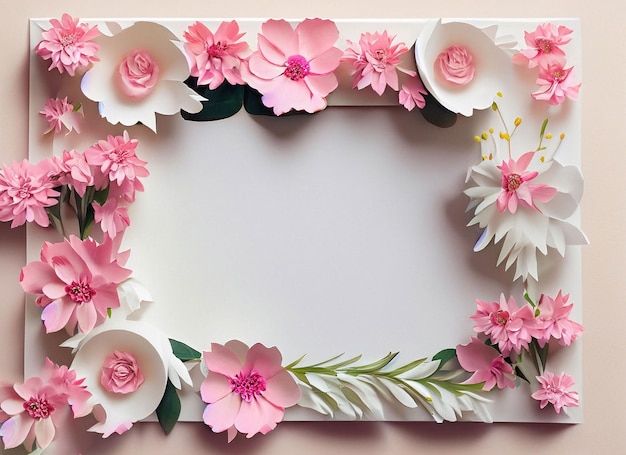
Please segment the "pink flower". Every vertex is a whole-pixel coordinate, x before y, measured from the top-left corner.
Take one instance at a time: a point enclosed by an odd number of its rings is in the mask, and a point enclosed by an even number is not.
[[[546,23],[538,26],[534,32],[525,32],[525,39],[526,45],[530,47],[522,50],[514,56],[514,61],[518,63],[524,63],[528,62],[530,68],[538,66],[545,66],[556,61],[564,61],[566,56],[564,51],[560,47],[570,42],[573,31],[565,26],[557,26],[550,23]]]
[[[76,371],[69,369],[64,365],[57,365],[47,358],[46,360],[44,373],[42,377],[47,378],[50,383],[57,387],[59,391],[67,396],[67,401],[71,408],[75,418],[86,416],[92,411],[92,407],[88,402],[91,396],[90,392],[86,390],[86,385],[84,385],[85,378],[77,379]]]
[[[575,383],[572,377],[563,372],[559,377],[551,372],[545,371],[543,375],[536,377],[540,385],[540,389],[535,392],[531,395],[534,399],[540,401],[540,408],[542,409],[546,407],[548,403],[553,404],[556,412],[559,413],[563,407],[577,407],[579,404],[577,392],[569,390]]]
[[[216,432],[228,431],[229,442],[235,437],[238,431],[244,433],[250,438],[259,432],[265,434],[275,428],[284,416],[284,409],[296,404],[300,398],[300,390],[291,375],[281,366],[282,356],[276,347],[268,348],[258,343],[250,348],[240,341],[232,340],[223,345],[213,343],[209,352],[204,352],[203,358],[209,372],[200,389],[202,400],[208,404],[203,414],[204,422]]]
[[[79,18],[73,19],[69,14],[63,14],[61,21],[54,19],[49,20],[52,28],[42,33],[43,40],[36,45],[35,52],[45,60],[51,59],[51,66],[47,69],[57,68],[61,74],[66,71],[73,77],[75,70],[80,67],[85,67],[91,63],[99,61],[96,55],[100,46],[92,40],[101,34],[96,26],[89,28],[87,24],[78,24]]]
[[[541,66],[536,82],[540,89],[532,94],[533,98],[546,101],[552,105],[558,105],[564,102],[566,97],[573,100],[577,99],[581,83],[576,80],[572,73],[573,67],[569,68],[564,68],[564,62],[556,62],[547,65],[546,67]]]
[[[95,175],[95,185],[97,189],[104,189],[111,181],[121,187],[126,181],[131,184],[129,189],[131,200],[134,199],[134,191],[143,191],[143,186],[137,178],[149,176],[149,171],[144,167],[147,163],[136,156],[135,150],[138,144],[138,140],[130,138],[128,134],[125,130],[123,136],[115,136],[109,135],[106,140],[101,140],[92,146],[86,149],[84,153],[88,164],[98,167],[98,171]]]
[[[439,54],[435,61],[435,65],[438,70],[441,77],[453,84],[463,86],[468,84],[474,78],[475,68],[472,54],[466,47],[458,45],[451,45]]]
[[[473,330],[484,334],[490,337],[492,343],[497,344],[502,354],[507,357],[513,350],[519,354],[522,348],[526,349],[532,338],[531,332],[535,323],[533,311],[528,304],[519,309],[513,296],[507,301],[502,293],[499,301],[488,302],[477,299],[477,312],[470,317],[477,323]]]
[[[265,106],[271,107],[277,116],[294,109],[312,113],[323,109],[327,106],[325,97],[338,87],[338,81],[333,72],[339,65],[342,51],[334,46],[339,36],[339,32],[333,21],[318,19],[306,19],[296,26],[295,30],[285,20],[270,20],[262,24],[262,34],[258,34],[258,50],[251,55],[247,64],[242,67],[243,80],[262,94],[262,101]]]
[[[399,93],[399,103],[405,107],[409,111],[413,110],[416,106],[421,109],[425,106],[425,101],[424,96],[427,92],[419,78],[417,76],[408,78],[401,86]]]
[[[55,133],[59,133],[65,128],[68,134],[74,130],[78,133],[80,133],[79,125],[82,116],[80,112],[75,110],[74,106],[67,101],[67,97],[62,99],[56,98],[49,98],[46,102],[44,107],[39,113],[48,120],[49,128],[43,133],[46,134],[54,130]]]
[[[520,204],[538,211],[540,211],[535,204],[535,201],[545,203],[551,200],[555,196],[557,192],[556,188],[543,184],[535,184],[528,182],[538,176],[538,171],[528,171],[527,168],[534,156],[534,152],[527,152],[517,160],[511,159],[507,161],[503,161],[498,167],[502,173],[502,190],[497,199],[497,207],[500,212],[507,210],[514,214]]]
[[[102,245],[89,238],[82,241],[73,235],[63,242],[55,243],[45,242],[41,252],[41,261],[35,261],[28,264],[21,271],[20,282],[25,292],[40,295],[35,302],[44,309],[41,316],[48,333],[59,331],[64,327],[72,335],[77,325],[80,333],[87,333],[96,325],[102,323],[107,316],[107,309],[114,309],[120,307],[117,286],[131,275],[131,270],[121,267],[126,259],[119,256],[113,249],[113,242],[107,237]]]
[[[53,189],[56,184],[49,176],[46,171],[46,164],[42,162],[35,165],[24,159],[21,163],[13,162],[11,168],[4,164],[0,176],[0,221],[12,221],[11,225],[12,229],[27,222],[34,222],[43,227],[47,227],[50,223],[46,209],[58,203],[59,192]]]
[[[137,361],[133,355],[128,352],[114,351],[105,358],[102,368],[101,379],[101,385],[109,392],[124,394],[132,393],[138,389],[144,382],[144,377]]]
[[[370,86],[378,95],[382,95],[387,85],[395,91],[399,91],[399,86],[397,70],[412,76],[416,76],[416,72],[404,69],[399,66],[401,62],[400,56],[409,51],[404,42],[392,44],[396,36],[389,36],[386,30],[381,33],[363,33],[358,43],[347,40],[349,46],[342,57],[342,61],[351,63],[352,67],[351,73],[354,77],[353,87],[360,89]]]
[[[563,295],[560,290],[555,298],[554,298],[542,294],[538,307],[541,313],[536,318],[537,325],[534,331],[533,335],[542,347],[553,338],[559,341],[561,345],[568,346],[574,341],[583,330],[583,326],[569,319],[573,304],[568,304],[569,295]]]
[[[158,65],[152,58],[149,53],[142,49],[134,49],[121,62],[118,67],[119,85],[122,92],[130,98],[135,100],[142,99],[150,93],[157,83],[159,79],[160,69]]]
[[[115,238],[117,234],[123,232],[130,224],[127,207],[122,206],[118,206],[117,199],[111,198],[102,206],[96,202],[92,204],[94,211],[95,222],[100,223],[102,231],[107,234],[111,239]]]
[[[483,390],[487,391],[492,389],[496,386],[500,389],[507,387],[515,388],[515,374],[511,365],[505,361],[503,357],[497,350],[489,346],[473,336],[469,344],[463,345],[457,345],[456,350],[457,356],[459,363],[463,369],[474,374],[465,382],[469,384],[482,383],[484,381]]]
[[[236,21],[229,22],[222,22],[214,35],[204,24],[197,22],[190,26],[183,36],[185,40],[184,48],[190,61],[190,74],[198,78],[198,85],[208,85],[209,89],[213,90],[220,86],[225,79],[232,85],[244,84],[240,71],[241,63],[249,51],[248,43],[238,42],[245,34],[239,32],[239,27]]]
[[[64,150],[61,157],[57,156],[53,156],[47,163],[50,177],[59,185],[69,185],[75,189],[79,196],[83,197],[87,187],[94,185],[94,178],[91,170],[85,158],[84,154],[78,152],[74,150]]]

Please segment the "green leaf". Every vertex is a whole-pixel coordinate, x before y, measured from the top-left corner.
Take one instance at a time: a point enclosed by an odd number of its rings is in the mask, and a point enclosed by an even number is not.
[[[372,373],[377,372],[389,364],[398,354],[398,352],[390,353],[381,359],[375,362],[368,364],[356,367],[351,368],[346,371],[349,374],[353,375],[368,374]]]
[[[173,339],[169,339],[171,345],[173,350],[174,355],[180,360],[184,362],[192,360],[197,360],[201,359],[202,354],[198,351],[187,345],[179,341]]]
[[[177,422],[180,415],[181,407],[181,403],[176,389],[169,379],[168,380],[164,395],[156,410],[159,423],[165,434],[169,434]]]
[[[184,82],[191,88],[209,101],[202,101],[203,109],[199,112],[194,114],[181,110],[181,115],[185,120],[198,121],[208,121],[224,119],[232,116],[240,110],[243,104],[244,94],[244,85],[232,85],[225,81],[215,89],[211,90],[206,86],[198,86],[196,77],[190,77]]]
[[[108,307],[107,308],[107,315],[109,319],[112,317],[112,308]]]
[[[443,107],[431,94],[428,94],[424,97],[425,101],[425,106],[420,111],[425,120],[435,126],[442,128],[448,128],[456,124],[457,118],[457,114]]]
[[[447,349],[445,349],[439,352],[432,357],[433,360],[438,360],[441,362],[440,363],[436,371],[439,371],[447,362],[456,357],[456,350],[451,348]]]
[[[389,376],[397,376],[413,369],[422,364],[426,359],[427,358],[421,358],[423,359],[418,359],[391,371],[388,375]],[[392,379],[391,377],[389,378]]]
[[[540,131],[540,135],[539,133],[540,138],[543,138],[544,135],[546,130],[549,119],[547,117],[543,122]]]

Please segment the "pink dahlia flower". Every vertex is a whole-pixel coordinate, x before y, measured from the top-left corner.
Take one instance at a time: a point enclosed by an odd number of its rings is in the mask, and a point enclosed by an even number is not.
[[[472,337],[470,343],[463,345],[457,345],[456,350],[457,356],[459,363],[463,369],[474,374],[465,382],[471,384],[480,383],[484,383],[483,390],[488,391],[492,389],[496,386],[500,389],[507,387],[511,388],[515,388],[515,374],[511,365],[505,361],[502,355],[494,348],[487,345],[476,337]]]
[[[565,407],[576,407],[579,405],[578,392],[569,390],[575,383],[572,377],[563,372],[559,377],[551,372],[545,371],[543,375],[536,377],[540,385],[540,389],[535,392],[531,395],[534,399],[540,401],[540,408],[542,409],[546,407],[548,403],[553,404],[555,411],[560,414],[561,409]]]
[[[83,197],[87,187],[94,185],[94,178],[90,167],[85,158],[84,154],[78,152],[74,150],[64,150],[61,157],[54,155],[47,163],[49,167],[49,174],[53,180],[55,180],[57,185],[68,185],[72,187],[79,196]]]
[[[209,352],[204,352],[203,358],[209,373],[200,388],[202,400],[208,404],[203,415],[204,422],[216,432],[228,431],[229,442],[235,437],[238,431],[247,434],[248,439],[259,432],[265,434],[273,429],[283,418],[285,408],[295,405],[299,401],[301,392],[291,375],[281,366],[282,356],[276,347],[268,348],[258,343],[250,348],[242,342],[234,340],[222,345],[213,343]]]
[[[222,22],[214,35],[203,23],[197,22],[190,26],[183,36],[185,41],[184,48],[190,63],[190,75],[198,78],[198,85],[208,85],[209,89],[213,90],[220,86],[226,79],[230,85],[244,85],[240,70],[241,63],[249,52],[249,47],[247,43],[238,41],[245,35],[239,32],[239,27],[236,21]]]
[[[525,32],[525,41],[528,48],[522,50],[514,56],[514,61],[518,63],[527,63],[530,68],[538,66],[546,66],[551,63],[557,61],[564,61],[566,57],[565,52],[560,48],[571,41],[572,30],[564,26],[557,26],[554,24],[546,23],[538,26],[534,32]]]
[[[537,325],[533,332],[533,335],[542,347],[552,339],[557,339],[560,345],[568,346],[574,341],[583,330],[583,326],[569,319],[573,304],[567,302],[570,295],[563,295],[560,290],[555,298],[544,295],[542,295],[538,306],[540,313],[536,318]]]
[[[285,20],[270,20],[262,24],[262,33],[258,35],[258,50],[251,55],[247,64],[242,69],[243,80],[262,94],[262,101],[265,106],[271,107],[277,116],[294,109],[311,113],[324,109],[327,105],[325,97],[338,87],[338,82],[334,72],[340,62],[342,51],[334,46],[339,36],[339,32],[333,21],[318,19],[306,19],[296,26],[295,30]]]
[[[536,152],[527,152],[517,160],[511,159],[504,161],[498,167],[502,173],[502,190],[497,199],[497,207],[500,212],[507,210],[514,214],[520,204],[533,209],[539,211],[535,204],[535,201],[546,203],[552,199],[557,193],[556,188],[543,184],[528,183],[538,175],[538,171],[528,171],[527,169]]]
[[[94,217],[96,222],[99,223],[103,232],[113,239],[120,233],[124,231],[130,224],[130,220],[127,207],[118,205],[117,198],[111,198],[102,206],[96,202],[92,203],[94,210]]]
[[[54,19],[49,20],[52,28],[42,32],[43,39],[35,46],[35,52],[45,60],[51,60],[51,66],[47,69],[57,68],[61,74],[65,71],[74,76],[76,68],[85,67],[91,63],[99,61],[96,55],[100,46],[91,40],[101,35],[96,26],[89,28],[87,24],[79,24],[79,18],[74,19],[69,14],[63,14],[61,21]]]
[[[96,325],[102,323],[107,316],[107,309],[114,309],[120,307],[117,286],[131,275],[131,270],[121,267],[125,261],[120,256],[118,264],[118,254],[113,249],[113,243],[108,237],[101,245],[90,238],[82,241],[73,235],[63,242],[57,243],[45,242],[41,252],[41,261],[35,261],[28,264],[21,271],[20,282],[25,292],[39,295],[36,301],[39,306],[43,307],[42,319],[48,333],[59,331],[64,327],[72,335],[77,325],[80,333],[87,333]]]
[[[73,105],[69,103],[67,97],[62,99],[58,98],[51,98],[47,100],[44,107],[39,113],[47,120],[49,127],[43,134],[46,134],[52,131],[59,133],[64,129],[66,129],[68,134],[73,131],[80,133],[80,123],[82,116],[80,111],[76,111]]]
[[[399,93],[399,103],[405,107],[408,111],[412,111],[416,106],[421,109],[425,107],[425,96],[427,92],[419,78],[415,76],[407,78],[405,82],[401,86]]]
[[[581,84],[574,77],[572,71],[573,67],[569,68],[564,68],[564,63],[556,62],[547,65],[546,67],[541,67],[536,82],[540,88],[532,94],[533,98],[546,101],[552,105],[558,105],[564,102],[566,97],[573,100],[577,99]]]

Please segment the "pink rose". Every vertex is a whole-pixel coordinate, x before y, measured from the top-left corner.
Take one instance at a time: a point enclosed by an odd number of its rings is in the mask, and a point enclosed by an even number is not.
[[[452,45],[439,54],[435,62],[436,67],[440,73],[447,81],[457,85],[466,85],[474,78],[475,68],[473,61],[473,56],[466,47],[456,45]]]
[[[123,93],[133,99],[141,99],[145,97],[150,93],[157,83],[159,78],[159,67],[147,52],[141,49],[135,49],[120,63],[118,70],[120,77],[120,87]]]
[[[137,390],[144,382],[144,378],[137,362],[133,355],[127,352],[115,351],[105,358],[102,368],[101,383],[104,388],[109,392],[125,394],[131,393]]]

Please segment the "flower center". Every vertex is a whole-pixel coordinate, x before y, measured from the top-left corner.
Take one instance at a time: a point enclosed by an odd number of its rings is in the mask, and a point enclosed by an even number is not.
[[[310,73],[310,67],[308,62],[303,56],[299,55],[293,55],[288,58],[286,65],[287,67],[283,73],[287,77],[294,81],[298,81],[302,79]]]
[[[377,62],[377,63],[373,65],[376,70],[380,71],[384,71],[387,65],[387,57],[385,49],[377,49],[374,53],[374,57]]]
[[[510,316],[508,312],[503,310],[498,310],[495,312],[491,313],[490,317],[492,324],[503,326],[510,320]]]
[[[564,75],[562,71],[558,70],[555,70],[552,75],[554,80],[554,81],[561,82],[563,81]]]
[[[119,164],[125,162],[129,154],[127,150],[119,150],[117,149],[110,152],[108,157],[111,162]]]
[[[23,405],[24,408],[31,418],[36,419],[43,419],[48,418],[55,409],[46,399],[42,399],[37,397],[31,397],[29,400],[24,402]]]
[[[563,395],[564,393],[561,387],[551,385],[547,385],[546,388],[547,391],[556,395]]]
[[[552,41],[545,39],[541,38],[536,40],[536,44],[537,48],[541,50],[544,53],[551,53],[552,49]]]
[[[505,189],[512,192],[512,191],[516,191],[521,185],[523,181],[522,180],[521,176],[518,174],[511,174],[507,177],[506,181],[506,185]]]
[[[221,43],[223,42],[219,41],[216,43],[212,44],[209,46],[207,46],[206,50],[210,58],[221,58],[225,55],[227,47],[228,47],[226,43]]]
[[[266,382],[265,378],[253,370],[248,376],[244,376],[240,373],[233,378],[228,378],[233,392],[239,394],[244,401],[249,402],[257,395],[259,395],[266,390]]]
[[[83,303],[91,301],[93,297],[97,292],[86,283],[78,283],[74,281],[70,284],[65,287],[65,291],[69,296],[73,302],[78,303]]]
[[[61,36],[60,41],[61,46],[65,49],[66,49],[71,46],[74,46],[76,42],[75,35],[73,34],[67,34],[69,35],[65,35]]]

